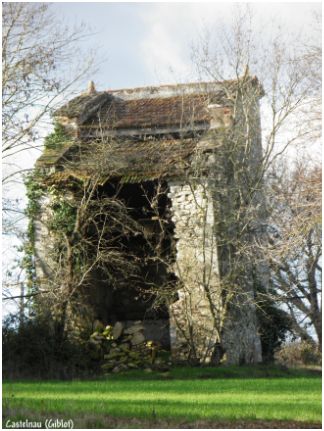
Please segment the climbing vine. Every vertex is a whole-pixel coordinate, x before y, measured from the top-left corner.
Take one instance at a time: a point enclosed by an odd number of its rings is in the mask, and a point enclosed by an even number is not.
[[[75,205],[67,199],[66,194],[61,191],[57,186],[53,185],[48,188],[48,193],[51,199],[50,207],[51,213],[51,218],[47,226],[51,231],[56,232],[64,233],[67,235],[71,235],[75,226],[76,214],[77,209]]]
[[[60,148],[63,144],[65,142],[69,139],[65,131],[63,126],[58,123],[55,123],[53,132],[51,133],[45,138],[44,143],[44,148],[45,150],[50,149],[55,149]]]
[[[41,170],[37,168],[25,176],[25,180],[26,194],[28,202],[25,210],[25,214],[28,219],[28,224],[25,242],[23,248],[23,267],[26,272],[28,293],[36,293],[38,289],[37,285],[36,268],[36,251],[35,247],[36,237],[36,222],[40,218],[42,198],[50,191],[54,194],[54,188],[50,189],[50,187],[45,184],[46,174]],[[55,123],[53,132],[48,135],[44,141],[44,151],[61,147],[64,142],[69,139],[61,125],[57,123]],[[66,217],[66,213],[58,206],[57,216],[53,219],[64,220],[65,224],[70,217]],[[56,222],[56,228],[59,229],[60,227],[58,222]]]
[[[39,170],[35,170],[26,176],[25,181],[26,193],[28,202],[25,213],[28,218],[27,237],[23,247],[24,256],[23,261],[23,266],[26,272],[27,280],[28,293],[35,293],[37,290],[36,276],[35,259],[36,249],[35,251],[36,231],[36,227],[35,223],[40,214],[41,206],[41,200],[45,192],[45,187],[42,181],[43,175]]]

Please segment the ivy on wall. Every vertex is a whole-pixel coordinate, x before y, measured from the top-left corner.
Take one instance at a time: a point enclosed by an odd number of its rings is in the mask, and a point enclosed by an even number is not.
[[[25,177],[25,181],[26,193],[28,201],[25,213],[28,219],[27,237],[23,247],[24,258],[23,259],[23,268],[26,270],[28,293],[34,293],[38,291],[36,271],[36,250],[35,246],[36,240],[36,222],[41,218],[42,200],[45,196],[51,195],[51,208],[53,216],[48,228],[54,231],[58,231],[62,230],[67,232],[71,229],[75,215],[75,210],[63,199],[64,195],[56,185],[47,185],[45,180],[47,176],[43,170],[39,169],[35,169]],[[64,129],[60,124],[55,123],[53,132],[48,135],[44,141],[44,151],[61,147],[69,138],[66,134]]]
[[[24,256],[23,261],[23,268],[25,269],[27,277],[27,285],[29,293],[34,293],[37,291],[35,259],[36,251],[35,247],[36,235],[36,226],[35,222],[39,218],[41,209],[41,200],[45,193],[46,189],[42,181],[43,177],[42,173],[38,170],[35,170],[25,177],[26,196],[27,195],[28,202],[25,213],[28,218],[27,237],[23,247]]]
[[[44,149],[56,149],[61,147],[69,138],[66,133],[63,126],[58,123],[55,123],[53,132],[48,135],[45,139],[44,142]]]

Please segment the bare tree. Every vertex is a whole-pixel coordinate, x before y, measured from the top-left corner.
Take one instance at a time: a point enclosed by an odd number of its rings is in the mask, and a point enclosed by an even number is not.
[[[47,3],[34,3],[4,2],[2,9],[2,115],[3,195],[3,233],[10,241],[12,253],[14,242],[17,246],[24,241],[27,226],[24,210],[24,175],[31,170],[33,161],[41,151],[44,137],[52,126],[49,120],[52,110],[65,98],[73,94],[90,72],[94,72],[94,55],[79,48],[81,42],[87,38],[89,33],[84,24],[73,28],[61,24],[52,10],[53,6]],[[15,263],[7,254],[4,260],[8,268],[4,289],[8,286],[5,296],[12,296],[13,288],[17,282],[21,283],[22,274],[20,270],[11,270]],[[17,252],[15,258],[21,260],[21,256]]]
[[[91,306],[91,288],[95,282],[94,273],[98,271],[100,280],[115,290],[125,279],[131,280],[136,278],[137,270],[136,259],[120,245],[123,239],[138,233],[138,226],[129,214],[124,204],[116,195],[106,196],[99,191],[102,180],[99,174],[80,180],[70,178],[63,184],[50,182],[47,186],[45,177],[39,177],[38,181],[44,192],[40,198],[43,202],[32,221],[37,231],[34,239],[34,253],[32,257],[34,268],[34,277],[29,279],[30,287],[29,291],[38,312],[48,314],[53,319],[59,340],[70,334],[76,334],[86,328],[90,328],[95,318]]]
[[[277,302],[284,304],[290,315],[294,334],[302,339],[321,345],[322,341],[322,327],[321,302],[322,298],[321,279],[322,267],[321,263],[322,255],[321,232],[321,168],[317,166],[308,166],[304,163],[299,165],[291,172],[287,169],[274,170],[269,178],[269,191],[268,196],[272,210],[269,229],[270,243],[266,253],[271,265],[272,275],[271,280],[275,289],[273,297]]]
[[[218,125],[218,133],[205,137],[186,181],[186,199],[192,200],[191,217],[196,224],[190,233],[190,226],[186,226],[187,238],[183,231],[177,245],[182,255],[187,252],[176,269],[173,261],[169,262],[170,270],[176,270],[182,312],[172,317],[184,341],[181,348],[184,355],[195,360],[203,360],[211,354],[212,360],[219,361],[228,323],[235,322],[235,313],[240,314],[239,322],[246,320],[246,328],[253,324],[249,309],[262,308],[262,295],[256,296],[256,287],[259,283],[270,295],[267,238],[267,228],[272,208],[266,206],[264,183],[271,166],[296,144],[303,144],[314,137],[313,123],[301,120],[318,95],[318,80],[305,65],[309,59],[315,67],[320,57],[320,48],[303,44],[296,40],[293,46],[282,32],[271,33],[271,39],[265,44],[253,30],[251,10],[247,9],[238,15],[231,28],[207,32],[193,50],[193,57],[200,77],[226,83],[222,89],[223,99],[227,101],[228,115],[221,115],[220,107],[210,94],[210,105],[214,123]],[[209,336],[204,316],[197,320],[198,308],[207,310],[211,324]],[[263,141],[259,143],[260,120],[257,107],[262,94],[261,107],[263,127]],[[165,298],[170,294],[169,306],[172,314],[174,294],[171,290],[163,289],[161,295]],[[200,247],[201,266],[194,255]],[[216,222],[212,230],[208,221],[212,216]],[[262,86],[251,76],[251,72],[257,74]],[[216,265],[221,279],[212,273]],[[217,41],[213,47],[210,40],[211,35]],[[207,156],[203,153],[205,149],[215,156]],[[294,248],[294,252],[303,254],[303,250]],[[228,78],[233,78],[232,85],[228,85]],[[279,306],[278,298],[270,297]],[[239,336],[240,342],[244,343],[244,336]],[[201,226],[197,222],[199,213]],[[192,317],[196,312],[196,323]],[[254,361],[252,352],[249,360]]]
[[[318,137],[319,111],[314,109],[314,104],[318,106],[320,84],[321,79],[318,73],[313,74],[312,69],[316,70],[321,58],[321,50],[319,44],[310,45],[297,40],[288,40],[282,32],[272,31],[270,41],[263,40],[254,31],[252,11],[249,7],[239,12],[231,28],[223,28],[219,31],[207,31],[193,50],[193,58],[200,76],[219,81],[234,76],[238,89],[232,95],[224,88],[224,92],[233,106],[233,124],[240,124],[240,128],[234,126],[225,146],[218,152],[218,157],[222,157],[223,163],[236,179],[232,184],[231,200],[238,203],[228,207],[227,216],[223,213],[221,220],[231,220],[237,214],[235,235],[229,223],[229,231],[224,225],[219,233],[225,250],[231,254],[234,271],[230,271],[229,285],[233,285],[236,270],[251,263],[257,273],[265,271],[268,254],[263,248],[267,242],[266,228],[271,208],[267,208],[263,196],[265,191],[264,181],[272,166],[280,159],[299,144],[309,143]],[[260,101],[263,127],[262,154],[253,153],[253,130],[260,127],[251,114],[251,107],[254,103],[255,95],[244,88],[246,78],[251,72],[257,74],[264,91],[264,96]],[[300,253],[300,260],[305,252],[305,261],[309,252],[303,247],[298,249],[293,248],[290,253]],[[255,236],[253,247],[249,242],[257,230],[260,236]],[[218,186],[220,196],[226,191]],[[245,160],[252,162],[253,169],[249,167]],[[306,237],[299,236],[301,241],[306,241]],[[320,259],[320,252],[315,255]],[[295,150],[289,154],[296,154]],[[213,40],[218,42],[213,45]],[[309,62],[311,67],[306,66]],[[309,212],[305,219],[310,216]]]
[[[9,161],[16,154],[28,149],[42,146],[41,135],[42,131],[40,122],[61,99],[69,91],[88,73],[93,64],[93,56],[88,54],[86,58],[82,57],[74,72],[70,71],[71,60],[76,61],[78,54],[77,43],[86,37],[86,30],[84,26],[72,29],[59,25],[50,9],[50,5],[45,3],[19,3],[12,2],[3,4],[2,65],[2,86],[3,132],[2,140],[3,152],[3,158]],[[5,176],[4,180],[10,179]]]
[[[244,75],[247,70],[250,75],[256,75],[264,90],[264,94],[260,104],[262,116],[263,148],[263,162],[259,170],[265,172],[269,166],[290,147],[314,137],[314,125],[305,120],[305,111],[314,106],[314,101],[319,106],[321,82],[321,38],[318,30],[318,40],[307,42],[307,37],[302,38],[298,35],[288,35],[274,24],[270,28],[264,23],[256,22],[253,14],[253,10],[250,5],[239,7],[233,18],[232,25],[222,26],[217,29],[206,29],[198,42],[192,49],[192,57],[198,73],[199,77],[216,80],[237,79]],[[261,38],[258,30],[262,27],[267,29],[268,37]],[[319,28],[318,17],[314,17],[314,24]]]
[[[314,13],[313,24],[313,29],[317,37],[315,41],[306,41],[303,46],[301,54],[296,65],[304,75],[307,83],[308,93],[308,102],[303,111],[303,121],[310,132],[307,136],[305,144],[306,147],[313,143],[317,144],[321,137],[322,102],[322,69],[321,20],[321,15],[318,13]]]

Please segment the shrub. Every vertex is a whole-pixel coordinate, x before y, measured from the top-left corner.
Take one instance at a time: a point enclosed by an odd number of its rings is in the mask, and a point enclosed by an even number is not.
[[[259,332],[261,341],[263,362],[268,363],[273,362],[275,351],[278,350],[285,341],[287,335],[291,329],[291,322],[287,312],[279,308],[275,302],[271,297],[273,291],[269,290],[266,291],[263,287],[258,284],[257,287],[257,300],[258,306],[256,309],[259,326]]]
[[[305,341],[300,342],[294,342],[286,344],[279,349],[275,352],[275,361],[280,364],[285,366],[292,367],[304,365],[321,365],[321,353],[316,345]]]
[[[94,360],[89,350],[89,344],[81,340],[78,342],[67,339],[59,341],[55,335],[54,329],[49,320],[42,317],[38,317],[33,319],[27,319],[22,325],[18,325],[16,318],[11,316],[4,321],[3,326],[3,377],[11,379],[31,378],[42,379],[67,379],[84,376],[87,377],[98,371],[98,361]]]

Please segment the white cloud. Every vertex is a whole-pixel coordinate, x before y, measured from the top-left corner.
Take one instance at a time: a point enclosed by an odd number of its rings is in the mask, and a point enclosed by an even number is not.
[[[217,30],[223,24],[230,24],[238,8],[244,8],[246,3],[216,3],[148,3],[140,10],[139,15],[143,22],[144,35],[140,43],[140,51],[139,55],[149,72],[157,82],[168,82],[191,80],[194,76],[190,58],[190,45],[197,40],[201,31],[204,27]],[[299,30],[305,38],[311,38],[314,32],[312,27],[313,11],[321,9],[321,3],[283,3],[249,3],[254,15],[255,29],[262,39],[265,35],[265,26],[274,22],[283,28],[286,36],[290,37]]]
[[[161,81],[169,80],[173,81],[190,79],[192,75],[192,69],[190,59],[190,44],[197,38],[199,31],[204,24],[209,25],[215,22],[215,17],[219,16],[222,12],[221,7],[226,4],[198,3],[165,3],[161,4],[152,4],[140,14],[147,32],[140,45],[142,58],[150,72]]]

